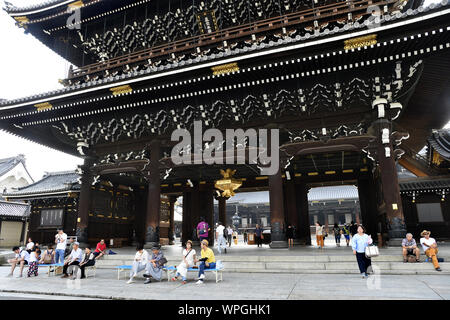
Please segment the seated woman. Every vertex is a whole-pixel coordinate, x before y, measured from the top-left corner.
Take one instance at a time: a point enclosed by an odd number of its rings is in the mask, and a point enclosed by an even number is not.
[[[209,244],[207,240],[202,240],[201,243],[201,259],[195,259],[194,261],[196,262],[201,261],[201,263],[199,267],[199,275],[198,280],[196,284],[203,284],[203,281],[205,277],[204,272],[205,269],[214,269],[216,266],[216,262],[215,257],[213,251],[208,247],[208,243]]]
[[[133,283],[133,279],[137,274],[139,272],[145,269],[146,269],[147,265],[149,262],[149,258],[148,253],[144,248],[142,244],[137,245],[137,251],[132,265],[132,269],[130,273],[130,279],[126,282],[129,284]]]
[[[182,279],[182,283],[185,284],[187,283],[187,270],[193,266],[195,265],[196,255],[196,251],[192,247],[192,242],[193,241],[189,240],[186,243],[186,249],[184,249],[182,253],[183,255],[183,259],[178,266],[176,276],[172,278],[172,281],[176,281],[181,275]]]
[[[150,277],[154,278],[156,280],[160,281],[162,277],[162,269],[164,265],[167,261],[164,256],[161,250],[159,245],[157,245],[152,248],[152,256],[147,265],[146,272],[143,276],[147,278],[147,280],[143,283],[146,284],[151,283],[151,281]]]
[[[55,262],[54,258],[55,254],[55,252],[52,245],[49,245],[47,250],[44,251],[39,262],[39,264],[54,264]]]

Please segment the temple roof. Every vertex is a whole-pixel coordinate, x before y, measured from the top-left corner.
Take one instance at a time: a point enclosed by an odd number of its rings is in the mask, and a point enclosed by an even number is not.
[[[25,159],[24,155],[18,155],[18,156],[1,159],[0,160],[0,177],[10,171],[14,168],[21,163],[22,163],[29,177],[31,178],[31,176],[28,172],[25,165]]]
[[[48,195],[49,194],[79,191],[80,189],[80,185],[78,181],[79,175],[74,171],[65,171],[59,172],[46,173],[42,179],[28,186],[18,189],[18,191],[6,194],[3,195],[8,198],[14,198],[28,196]]]
[[[427,140],[430,146],[444,158],[445,160],[450,161],[450,129],[443,129],[439,130],[436,130],[432,133],[431,137]]]
[[[431,191],[436,190],[434,191],[445,189],[450,189],[450,176],[437,176],[435,177],[421,177],[406,179],[400,179],[399,182],[401,192],[420,191],[430,190]]]
[[[32,10],[42,9],[57,5],[62,5],[62,4],[74,2],[74,0],[48,0],[40,3],[33,4],[20,7],[13,4],[9,2],[5,1],[5,5],[4,10],[8,12],[9,13],[15,13],[24,12]]]
[[[172,62],[166,59],[156,66],[150,66],[142,68],[120,72],[113,76],[111,74],[72,84],[60,89],[30,96],[7,100],[0,100],[0,110],[2,106],[19,105],[25,104],[28,102],[38,103],[43,102],[47,99],[56,99],[60,96],[67,96],[75,94],[78,91],[90,91],[94,88],[102,89],[124,84],[126,82],[135,82],[147,79],[161,77],[168,71],[175,69],[193,69],[197,65],[220,65],[222,60],[226,59],[235,61],[240,60],[244,60],[260,51],[266,51],[260,55],[271,53],[271,49],[281,53],[284,49],[306,47],[317,45],[326,38],[349,38],[354,37],[356,33],[368,34],[368,30],[373,33],[377,31],[378,27],[367,30],[368,22],[367,20],[363,23],[356,22],[352,24],[345,24],[339,27],[337,26],[332,29],[325,28],[323,30],[303,35],[298,34],[277,39],[278,41],[268,41],[257,44],[246,44],[241,48],[237,48],[218,53],[212,53],[194,58],[187,58]],[[440,8],[444,8],[442,15],[448,14],[447,10],[450,5],[448,2],[434,4],[433,3],[426,7],[421,6],[415,10],[409,9],[404,13],[398,12],[381,17],[379,25],[383,31],[385,25],[388,30],[390,24],[394,25],[399,20],[403,20],[407,24],[406,20],[425,15],[429,12]],[[430,15],[431,19],[436,15]]]
[[[25,218],[29,216],[30,214],[30,204],[12,202],[4,201],[0,200],[0,217],[5,218]]]

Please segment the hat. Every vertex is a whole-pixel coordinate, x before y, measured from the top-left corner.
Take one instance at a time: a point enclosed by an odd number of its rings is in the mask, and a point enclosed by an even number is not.
[[[423,230],[420,235],[423,236],[427,234],[429,235],[432,233],[430,231],[424,230]]]
[[[185,244],[190,243],[192,247],[193,243],[191,240],[187,240],[186,242],[187,243]]]
[[[208,246],[209,243],[208,240],[205,239],[201,241],[201,243],[207,246]]]

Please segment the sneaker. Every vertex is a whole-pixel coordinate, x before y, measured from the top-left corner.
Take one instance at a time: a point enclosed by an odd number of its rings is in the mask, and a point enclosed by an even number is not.
[[[132,278],[128,280],[127,283],[128,284],[134,283],[133,279]]]
[[[21,273],[20,275],[16,276],[16,278],[22,278],[23,277]]]
[[[12,277],[13,275],[14,274],[10,273],[5,277]]]
[[[143,274],[143,277],[148,278],[150,278],[150,275],[148,274]]]
[[[416,262],[419,263],[421,262],[420,259],[416,259]]]
[[[442,271],[440,267],[439,267],[434,270],[438,271]]]
[[[365,279],[366,278],[366,274],[365,273],[361,273],[362,278]]]
[[[152,282],[150,278],[148,278],[144,283],[144,284],[148,284]]]
[[[205,275],[203,274],[199,276],[198,279],[199,280],[201,280],[205,278]]]
[[[204,284],[203,280],[199,280],[195,283],[198,285]]]

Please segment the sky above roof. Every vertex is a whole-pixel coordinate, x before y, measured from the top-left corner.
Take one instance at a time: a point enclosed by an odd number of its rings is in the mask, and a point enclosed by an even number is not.
[[[0,50],[0,99],[14,99],[61,88],[58,79],[66,78],[69,63],[53,52],[29,34],[24,34],[23,29],[17,27],[14,20],[8,16],[4,10],[0,10],[0,25],[1,35],[0,39],[2,50]],[[46,147],[0,131],[0,158],[12,157],[21,154],[25,154],[27,167],[34,180],[40,179],[45,172],[53,171],[74,170],[76,166],[82,164],[82,159],[56,151]],[[44,0],[8,0],[14,5],[20,7],[42,3]],[[425,4],[440,1],[438,0],[426,0]],[[446,127],[450,128],[450,121]]]

